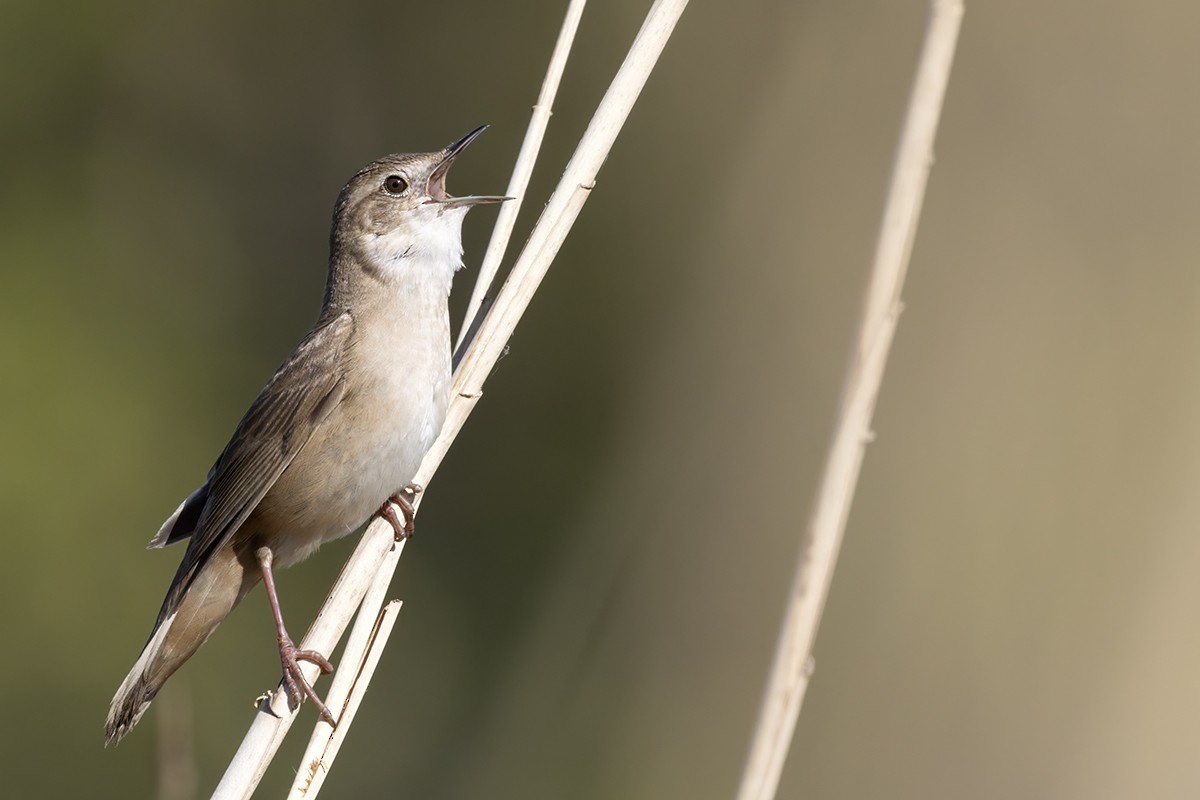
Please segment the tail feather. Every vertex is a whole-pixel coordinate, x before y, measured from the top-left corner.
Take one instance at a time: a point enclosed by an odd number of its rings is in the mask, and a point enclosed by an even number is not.
[[[230,546],[217,550],[186,586],[180,584],[182,576],[177,575],[164,603],[154,630],[137,661],[113,697],[105,725],[106,745],[118,742],[134,727],[168,678],[197,651],[251,588],[262,578],[254,564],[243,564]]]
[[[172,612],[156,628],[137,661],[118,689],[112,701],[105,725],[106,745],[117,743],[134,727],[171,673],[163,674],[161,654],[176,615]]]

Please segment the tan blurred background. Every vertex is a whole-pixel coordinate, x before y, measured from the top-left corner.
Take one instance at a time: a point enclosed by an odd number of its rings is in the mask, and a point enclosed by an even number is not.
[[[729,798],[733,793],[832,419],[925,15],[925,2],[693,2],[601,175],[598,188],[429,495],[392,592],[407,602],[371,694],[325,791],[331,797],[542,798]],[[817,669],[779,795],[788,798],[1193,798],[1200,794],[1200,536],[1198,177],[1200,12],[1193,2],[969,2],[897,341],[817,651]],[[311,4],[12,3],[0,8],[0,265],[0,397],[4,718],[0,745],[5,797],[152,797],[162,707],[191,708],[199,796],[211,790],[251,718],[253,698],[279,678],[268,609],[257,591],[171,683],[142,724],[115,752],[101,749],[106,703],[139,651],[180,553],[142,550],[162,519],[196,485],[262,383],[314,318],[323,284],[329,212],[341,183],[363,163],[388,151],[438,148],[483,121],[494,125],[454,170],[453,191],[502,191],[564,4],[479,2]],[[647,3],[618,0],[589,8],[523,221],[526,231],[638,25]],[[280,578],[291,625],[302,629],[353,542],[345,539]],[[280,797],[300,756],[298,735],[265,780],[262,797]],[[468,219],[468,264],[477,264],[494,211]],[[460,304],[474,274],[457,279]]]

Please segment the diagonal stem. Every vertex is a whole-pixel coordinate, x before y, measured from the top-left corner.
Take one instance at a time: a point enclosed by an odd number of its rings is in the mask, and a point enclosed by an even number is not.
[[[900,310],[900,297],[932,159],[933,145],[963,12],[962,0],[933,0],[924,44],[896,156],[864,310],[843,393],[838,421],[793,581],[770,675],[736,800],[771,800],[775,795],[813,665],[810,655],[831,581],[870,430],[872,414]]]
[[[477,277],[456,345],[456,365],[487,310],[487,298],[508,245],[552,112],[553,104],[580,21],[587,0],[570,0],[566,14],[536,103],[505,194],[513,199],[502,205]]]

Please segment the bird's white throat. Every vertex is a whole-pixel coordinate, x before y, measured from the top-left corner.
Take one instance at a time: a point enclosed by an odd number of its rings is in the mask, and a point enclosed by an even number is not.
[[[408,223],[381,234],[365,234],[362,244],[365,257],[384,274],[398,280],[428,283],[448,296],[454,272],[461,268],[463,248],[461,234],[463,220],[468,209],[466,206],[444,207],[435,202],[415,208],[410,212]]]

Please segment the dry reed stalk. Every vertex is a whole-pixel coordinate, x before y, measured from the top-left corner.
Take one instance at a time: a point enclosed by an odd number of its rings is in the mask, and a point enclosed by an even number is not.
[[[933,0],[922,52],[895,159],[862,319],[843,391],[838,421],[795,573],[771,671],[736,800],[769,800],[774,797],[813,667],[811,652],[851,505],[866,444],[872,439],[871,419],[885,364],[901,309],[901,294],[933,155],[933,146],[963,12],[962,0]]]

